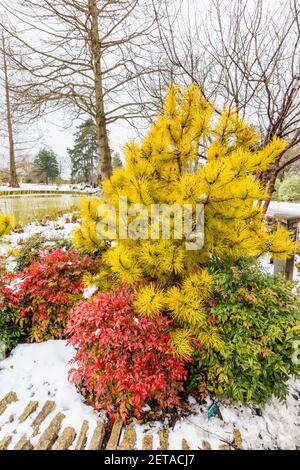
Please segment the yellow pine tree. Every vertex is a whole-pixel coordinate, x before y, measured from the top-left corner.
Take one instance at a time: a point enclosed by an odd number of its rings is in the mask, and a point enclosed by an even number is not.
[[[11,232],[13,226],[12,219],[10,216],[11,215],[1,215],[0,213],[0,237],[8,234]]]
[[[95,280],[101,289],[114,288],[117,281],[132,283],[136,286],[136,308],[138,313],[152,318],[163,313],[174,319],[171,337],[176,353],[184,358],[192,354],[194,337],[204,346],[218,350],[223,346],[214,325],[208,321],[204,306],[211,293],[213,280],[204,266],[212,256],[235,261],[241,258],[257,257],[269,251],[273,257],[286,257],[296,249],[287,232],[281,229],[269,234],[260,202],[267,196],[254,175],[260,171],[267,170],[277,156],[285,147],[285,142],[275,137],[264,149],[259,149],[260,135],[235,113],[224,110],[219,117],[196,85],[192,85],[184,90],[176,86],[170,88],[163,110],[140,145],[130,142],[125,148],[125,167],[115,170],[111,178],[103,183],[103,198],[99,201],[84,201],[82,208],[82,225],[75,233],[73,238],[77,247],[92,251],[97,245],[103,249],[104,243],[97,234],[96,227],[101,217],[97,212],[97,206],[104,203],[113,206],[118,217],[120,213],[119,197],[127,197],[129,207],[133,204],[143,204],[148,210],[147,237],[139,239],[124,239],[117,227],[114,246],[104,252],[99,274]],[[203,248],[196,250],[186,250],[186,239],[176,239],[175,232],[171,232],[171,239],[150,239],[150,209],[152,204],[190,204],[194,210],[199,203],[204,204],[205,235]],[[204,163],[199,165],[199,154]],[[129,223],[135,216],[128,215]]]
[[[103,240],[101,240],[97,234],[96,225],[99,220],[97,216],[97,208],[99,203],[91,198],[83,197],[81,201],[81,214],[82,224],[78,228],[73,231],[72,238],[78,249],[87,252],[96,252],[101,250],[105,247]]]

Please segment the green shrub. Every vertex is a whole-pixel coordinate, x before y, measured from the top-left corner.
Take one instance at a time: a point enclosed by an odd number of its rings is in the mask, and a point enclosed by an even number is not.
[[[278,191],[278,196],[279,200],[293,202],[299,202],[300,200],[300,176],[296,175],[287,175],[284,179],[282,183],[280,185]]]
[[[27,327],[27,323],[26,319],[21,319],[19,315],[19,310],[11,305],[6,303],[2,303],[3,299],[0,297],[0,339],[4,344],[5,348],[7,352],[11,351],[18,343],[25,341],[29,333],[29,328]]]
[[[292,284],[287,282],[281,277],[273,277],[259,272],[257,268],[244,266],[230,266],[221,265],[213,268],[215,283],[214,295],[207,309],[207,320],[214,325],[223,342],[222,348],[218,351],[200,347],[195,353],[189,376],[189,388],[201,390],[206,389],[215,394],[220,395],[226,394],[231,400],[239,400],[243,402],[264,403],[273,394],[280,399],[284,399],[287,392],[286,382],[290,376],[299,376],[300,366],[293,363],[292,357],[296,346],[294,341],[300,339],[300,321],[299,300],[293,292]]]
[[[6,345],[7,349],[12,349],[19,341],[34,341],[38,342],[50,339],[60,339],[64,337],[64,328],[69,316],[69,311],[81,297],[84,289],[82,278],[85,271],[94,272],[99,263],[99,259],[86,255],[82,255],[75,250],[65,251],[58,248],[48,251],[44,249],[40,251],[37,260],[32,259],[29,265],[22,272],[8,273],[0,278],[0,334],[0,338]]]
[[[27,239],[26,241],[19,251],[16,257],[16,264],[15,271],[23,271],[25,267],[28,267],[32,261],[36,261],[38,259],[40,250],[45,248],[48,251],[55,250],[56,248],[60,248],[66,251],[70,250],[72,245],[70,241],[66,239],[60,239],[49,241],[42,235],[36,234]]]

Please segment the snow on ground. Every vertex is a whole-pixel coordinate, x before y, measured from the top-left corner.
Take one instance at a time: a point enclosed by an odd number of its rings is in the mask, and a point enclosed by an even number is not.
[[[24,423],[18,424],[17,429],[9,448],[12,449],[21,436],[30,432],[30,426],[46,400],[53,400],[58,404],[41,426],[40,432],[45,429],[58,411],[62,411],[66,417],[62,426],[73,426],[78,433],[84,418],[90,423],[88,439],[90,439],[99,415],[90,407],[86,405],[74,386],[67,381],[68,362],[74,353],[72,347],[66,345],[66,341],[49,341],[44,343],[19,345],[8,358],[0,362],[0,400],[7,392],[16,391],[19,400],[10,406],[0,418],[0,439],[15,431],[15,422],[9,422],[11,414],[19,417],[30,400],[39,400],[40,406]],[[294,449],[300,446],[300,381],[289,380],[289,394],[284,404],[273,398],[260,412],[248,406],[232,405],[223,401],[218,404],[223,420],[218,417],[207,419],[207,412],[211,404],[208,399],[206,404],[200,406],[191,398],[193,414],[178,421],[170,434],[170,450],[181,449],[181,442],[184,437],[192,449],[199,449],[203,440],[209,441],[213,449],[218,449],[219,445],[232,441],[234,427],[240,430],[245,449]],[[47,239],[60,238],[69,238],[72,231],[77,224],[67,222],[68,214],[55,221],[48,221],[45,226],[31,224],[26,226],[23,233],[12,233],[1,240],[0,247],[0,255],[4,255],[9,248],[16,248],[20,242],[35,234],[43,234]],[[159,438],[156,431],[162,427],[162,423],[157,422],[147,425],[135,424],[137,435],[137,448],[141,448],[143,433],[151,433],[154,438],[154,449],[159,448]],[[300,204],[274,203],[270,207],[271,213],[282,212],[300,215]],[[267,256],[260,261],[263,269],[271,274],[274,269]],[[40,433],[31,439],[34,446],[37,441]],[[85,297],[89,297],[93,292],[86,291]],[[295,272],[295,276],[300,280],[299,272]]]
[[[250,449],[294,449],[300,446],[300,422],[299,415],[300,381],[289,380],[289,387],[290,392],[285,403],[281,403],[273,397],[264,408],[253,408],[248,406],[236,405],[231,405],[223,401],[219,403],[219,407],[223,420],[215,416],[208,421],[207,414],[207,410],[210,404],[200,407],[194,404],[195,415],[183,419],[177,423],[170,437],[170,448],[175,449],[180,449],[181,437],[186,437],[192,449],[197,449],[204,439],[209,441],[213,449],[218,449],[219,444],[232,442],[233,428],[237,428],[241,433],[242,440],[245,448]],[[262,416],[257,415],[261,412]]]
[[[29,224],[24,227],[24,231],[20,233],[14,232],[14,231],[10,234],[3,237],[0,242],[0,256],[5,254],[9,248],[18,248],[20,242],[24,241],[37,234],[43,235],[47,239],[60,239],[65,238],[69,239],[73,230],[79,223],[68,222],[71,220],[72,214],[67,213],[53,221],[49,219],[44,225],[33,223]]]
[[[274,265],[270,263],[270,257],[269,255],[265,255],[260,258],[260,265],[263,271],[268,274],[273,275],[274,269]],[[295,258],[294,270],[293,275],[293,280],[296,281],[300,282],[300,272],[297,268],[295,264],[300,263],[300,255],[296,255]]]
[[[84,418],[90,423],[90,429],[89,440],[99,415],[91,407],[86,405],[74,385],[69,383],[67,377],[67,371],[71,367],[68,363],[75,351],[65,341],[58,340],[35,344],[25,344],[17,346],[9,357],[0,363],[0,398],[10,391],[16,391],[19,401],[10,405],[0,419],[0,440],[5,436],[15,431],[15,422],[30,400],[38,400],[41,407],[47,399],[56,401],[56,407],[46,419],[41,427],[40,433],[46,428],[56,413],[60,411],[64,413],[66,417],[62,426],[73,426],[78,433]],[[170,430],[170,450],[181,449],[181,442],[184,437],[194,451],[200,448],[203,440],[209,441],[213,449],[217,449],[221,444],[233,442],[233,429],[238,429],[241,433],[244,447],[250,449],[294,449],[300,446],[300,421],[299,417],[300,381],[289,381],[290,392],[286,403],[281,403],[276,399],[272,398],[265,408],[255,409],[248,406],[236,405],[231,405],[223,401],[218,404],[223,420],[218,417],[213,417],[209,420],[207,416],[207,411],[211,404],[209,400],[203,405],[199,406],[192,397],[190,398],[193,414],[178,421],[174,428]],[[144,433],[151,433],[154,437],[154,449],[160,447],[157,432],[165,423],[156,422],[148,425],[134,424],[137,434],[137,448],[141,448],[141,444]],[[18,424],[17,429],[9,448],[12,449],[16,443],[24,434],[31,435],[32,429],[29,427],[41,409],[39,407],[24,423]],[[31,439],[34,445],[37,441],[40,434]],[[9,421],[10,415],[16,415],[13,422]]]
[[[278,202],[280,201],[271,201],[270,205],[268,209],[267,214],[271,216],[278,214],[282,214],[295,216],[296,217],[300,217],[300,203]]]
[[[71,191],[72,189],[72,185],[65,184],[59,185],[48,185],[44,184],[28,183],[21,183],[19,188],[13,188],[6,185],[0,185],[0,191],[22,191],[26,190],[43,191],[45,190],[50,191]]]
[[[237,404],[233,405],[223,401],[218,404],[222,418],[215,416],[208,420],[207,412],[212,402],[208,399],[205,405],[198,405],[191,396],[193,415],[183,418],[175,424],[174,428],[170,433],[170,450],[181,450],[182,437],[186,439],[193,450],[200,449],[203,441],[208,441],[213,449],[217,450],[221,444],[231,444],[233,440],[233,432],[235,428],[240,431],[244,448],[256,450],[267,449],[295,449],[300,447],[300,424],[299,413],[300,381],[289,380],[289,386],[290,392],[285,403],[281,403],[273,397],[266,406],[256,408]],[[137,443],[139,447],[144,432],[152,433],[161,426],[159,422],[152,425],[134,425],[137,432]]]
[[[25,191],[29,190],[30,191],[51,191],[55,192],[58,191],[62,192],[67,191],[73,191],[77,192],[79,191],[96,192],[100,192],[98,187],[94,188],[90,187],[80,184],[69,184],[51,185],[31,183],[21,183],[19,188],[13,188],[6,185],[0,185],[0,191],[14,192]]]
[[[42,225],[34,223],[26,225],[24,228],[24,232],[20,233],[13,232],[9,235],[5,237],[5,241],[15,246],[21,241],[26,240],[34,235],[40,234],[44,236],[48,239],[70,238],[71,234],[74,229],[78,224],[67,221],[71,219],[71,214],[65,214],[64,216],[60,217],[56,220],[52,221],[50,220]]]
[[[0,419],[0,439],[15,431],[16,420],[21,414],[30,400],[39,401],[39,407],[26,421],[18,425],[10,446],[11,450],[21,437],[25,434],[29,437],[32,431],[31,424],[47,400],[52,400],[56,402],[56,406],[41,426],[39,434],[31,439],[33,445],[35,445],[41,434],[47,427],[55,415],[60,411],[64,413],[65,417],[63,427],[72,426],[78,433],[84,418],[90,423],[89,430],[91,436],[99,416],[91,407],[86,405],[74,385],[68,382],[68,371],[71,366],[68,362],[74,354],[73,348],[66,345],[66,341],[58,340],[53,340],[38,344],[23,344],[16,347],[8,358],[0,362],[0,399],[11,391],[15,391],[19,400],[10,405]],[[15,415],[15,420],[11,423],[9,419],[11,415]]]

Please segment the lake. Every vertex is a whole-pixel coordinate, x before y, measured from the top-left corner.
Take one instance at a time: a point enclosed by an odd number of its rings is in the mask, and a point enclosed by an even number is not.
[[[9,214],[13,217],[15,225],[22,225],[36,220],[40,220],[46,217],[54,218],[63,212],[74,211],[79,207],[81,196],[77,194],[60,194],[55,193],[51,194],[17,194],[0,196],[0,214]]]

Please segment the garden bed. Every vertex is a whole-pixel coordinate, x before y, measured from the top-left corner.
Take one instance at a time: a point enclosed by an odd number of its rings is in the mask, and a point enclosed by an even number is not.
[[[58,412],[65,414],[64,427],[72,427],[78,435],[84,419],[90,424],[86,440],[90,441],[99,417],[107,423],[105,413],[95,411],[92,407],[87,405],[75,386],[68,381],[67,376],[70,366],[69,361],[74,354],[74,349],[62,340],[52,340],[37,344],[25,344],[17,346],[8,358],[0,362],[0,399],[12,390],[16,392],[19,401],[11,404],[0,418],[0,441],[7,435],[14,436],[7,448],[13,448],[22,436],[27,435],[33,446],[37,443],[41,435]],[[183,438],[191,449],[203,448],[203,442],[216,449],[228,446],[233,449],[237,447],[233,438],[235,430],[240,431],[243,447],[247,449],[290,449],[299,447],[300,431],[298,412],[300,396],[300,381],[289,380],[289,392],[286,402],[281,402],[274,398],[270,399],[265,407],[256,407],[237,404],[233,405],[224,400],[218,402],[220,413],[209,419],[208,412],[213,403],[211,398],[207,397],[200,406],[191,395],[188,399],[190,408],[189,415],[178,419],[175,425],[172,417],[162,414],[162,419],[148,424],[140,424],[134,419],[133,424],[136,433],[135,448],[142,448],[143,437],[150,434],[153,438],[153,448],[159,449],[161,430],[168,429],[169,449],[181,449]],[[55,221],[47,221],[45,225],[32,224],[25,227],[23,233],[12,233],[4,238],[1,249],[2,255],[19,247],[26,239],[39,234],[50,240],[68,238],[77,224],[70,222],[70,214]],[[31,425],[41,408],[39,408],[23,423],[16,425],[16,420],[30,401],[37,401],[42,405],[48,400],[56,402],[55,409],[48,415],[36,436],[31,437],[32,429]],[[265,258],[263,265],[265,270],[270,271],[270,266]],[[13,256],[7,260],[10,268],[14,267]],[[85,293],[89,297],[89,288]],[[74,448],[75,442],[69,448]]]
[[[37,443],[41,435],[58,412],[62,412],[65,416],[63,427],[71,426],[78,434],[84,419],[89,423],[88,443],[99,418],[105,421],[105,416],[86,404],[74,385],[67,381],[67,372],[70,367],[68,363],[74,353],[73,347],[66,345],[65,341],[58,340],[35,344],[26,344],[17,346],[9,357],[0,363],[0,400],[6,394],[12,391],[16,392],[18,401],[9,405],[0,419],[0,440],[10,434],[14,437],[8,448],[12,448],[24,434],[30,439],[33,445]],[[243,448],[248,449],[296,449],[300,442],[299,404],[300,400],[300,381],[289,381],[289,394],[285,403],[272,398],[264,408],[229,404],[225,401],[218,402],[222,419],[216,415],[209,420],[207,414],[212,403],[211,399],[206,399],[202,405],[197,404],[192,396],[189,400],[191,409],[190,416],[180,419],[171,429],[166,422],[157,421],[142,425],[135,422],[136,439],[135,448],[141,448],[144,435],[150,433],[153,437],[153,450],[160,447],[159,433],[163,428],[168,431],[169,448],[173,450],[180,449],[184,438],[192,450],[203,448],[203,441],[208,442],[213,450],[227,444],[234,450],[234,430],[240,431]],[[28,402],[36,399],[42,406],[47,400],[55,400],[56,406],[43,423],[38,434],[32,438],[32,424],[41,409],[39,408],[23,423],[16,425],[17,419],[21,414]]]

